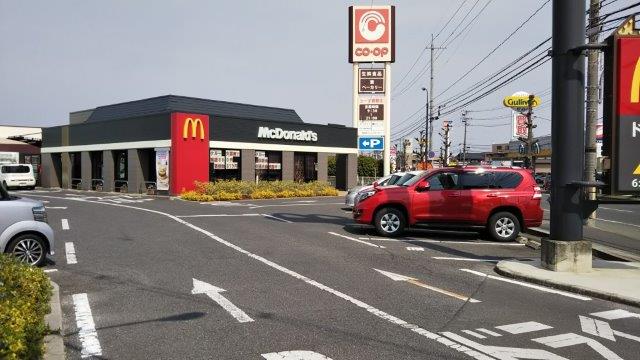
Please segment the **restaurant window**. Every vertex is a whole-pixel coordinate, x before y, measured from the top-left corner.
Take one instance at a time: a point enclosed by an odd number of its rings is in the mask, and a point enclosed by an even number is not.
[[[223,180],[240,180],[241,176],[240,171],[241,167],[240,165],[241,157],[240,150],[224,149],[210,149],[210,168],[209,177],[210,181]]]
[[[274,181],[282,179],[282,153],[273,151],[255,151],[255,165],[256,181]]]
[[[294,155],[294,180],[298,182],[308,182],[317,180],[317,153],[300,153],[296,152]]]

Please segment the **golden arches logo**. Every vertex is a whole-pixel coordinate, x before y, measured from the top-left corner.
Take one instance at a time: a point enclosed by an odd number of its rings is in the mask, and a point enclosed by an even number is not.
[[[200,118],[193,119],[191,118],[187,118],[184,123],[183,128],[183,138],[187,140],[189,133],[189,128],[191,131],[191,137],[195,139],[197,134],[197,130],[199,130],[199,136],[201,140],[204,140],[204,126]]]
[[[630,101],[632,103],[639,103],[640,101],[640,58],[638,58],[635,67],[633,74],[631,86]]]

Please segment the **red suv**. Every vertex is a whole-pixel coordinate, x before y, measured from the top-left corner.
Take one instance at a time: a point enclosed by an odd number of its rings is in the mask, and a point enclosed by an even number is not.
[[[401,186],[388,186],[376,187],[361,195],[360,201],[353,210],[354,219],[359,223],[374,225],[379,233],[384,236],[398,236],[408,227],[428,226],[438,228],[480,228],[487,231],[494,239],[501,241],[513,241],[523,228],[539,226],[542,222],[543,214],[540,204],[541,198],[541,191],[530,171],[519,168],[466,167],[433,169],[422,176],[417,176]]]

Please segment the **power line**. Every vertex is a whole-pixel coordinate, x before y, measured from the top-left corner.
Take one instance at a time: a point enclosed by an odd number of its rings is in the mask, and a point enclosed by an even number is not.
[[[521,29],[551,1],[547,0],[537,9],[524,21],[505,38],[476,64],[464,74],[455,81],[437,96],[441,96],[462,80],[474,70],[479,66],[489,57],[493,54],[512,37]]]

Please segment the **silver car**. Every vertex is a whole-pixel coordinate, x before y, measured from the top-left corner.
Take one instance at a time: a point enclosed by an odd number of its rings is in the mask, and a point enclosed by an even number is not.
[[[355,205],[355,200],[356,196],[360,191],[365,190],[365,191],[373,187],[373,185],[366,185],[362,186],[357,186],[349,189],[345,198],[345,205],[351,209]],[[374,182],[381,186],[386,185],[390,178],[392,178],[393,174],[380,178]]]
[[[0,183],[0,252],[12,254],[21,261],[31,265],[41,265],[45,262],[47,254],[54,255],[54,232],[47,222],[46,210],[42,202],[10,195]]]

